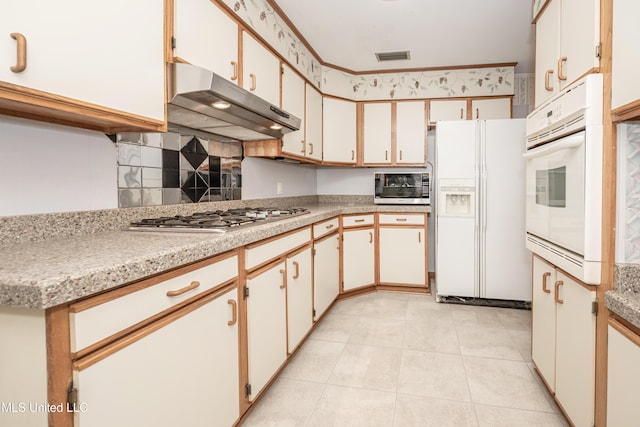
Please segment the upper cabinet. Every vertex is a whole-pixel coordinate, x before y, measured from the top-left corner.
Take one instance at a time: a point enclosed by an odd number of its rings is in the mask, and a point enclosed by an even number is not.
[[[295,116],[301,119],[300,130],[285,134],[282,140],[282,152],[291,155],[304,157],[306,149],[305,138],[305,81],[294,71],[288,66],[285,63],[282,68],[282,109]]]
[[[637,75],[640,68],[640,50],[637,42],[640,37],[640,28],[637,21],[640,11],[640,3],[636,0],[614,0],[613,5],[613,22],[612,73],[612,109],[616,115],[615,120],[623,120],[640,117],[640,86],[637,82]]]
[[[383,102],[379,103],[365,103],[363,107],[363,156],[365,164],[370,164],[391,163],[392,137],[392,110],[390,102]]]
[[[305,97],[305,157],[317,161],[322,161],[323,123],[323,98],[321,93],[311,85],[306,84]]]
[[[255,39],[247,33],[243,31],[242,38],[242,74],[243,78],[242,87],[274,105],[280,105],[280,60]]]
[[[444,120],[466,120],[467,116],[467,103],[466,99],[460,100],[459,98],[455,100],[434,100],[430,101],[429,118],[429,123],[434,125],[437,121]]]
[[[426,164],[426,110],[424,101],[405,101],[395,103],[396,111],[395,118],[396,130],[395,139],[396,145],[395,150],[395,160],[397,164]]]
[[[324,97],[323,102],[323,161],[330,163],[337,163],[356,164],[356,102],[332,98]]]
[[[552,0],[537,19],[536,24],[536,38],[535,105],[538,106],[565,86],[573,82],[585,74],[599,68],[600,42],[600,0]]]
[[[187,62],[212,71],[229,80],[238,83],[238,25],[213,3],[209,0],[174,0],[175,13],[174,11],[173,53],[175,61]]]
[[[472,119],[477,120],[498,119],[511,118],[511,97],[507,98],[483,99],[475,99],[471,101],[471,111]]]
[[[161,131],[165,129],[164,22],[164,2],[160,0],[89,2],[78,0],[64,0],[53,2],[25,0],[4,7],[0,17],[0,27],[7,31],[0,37],[0,111],[36,119],[109,132],[133,130]]]

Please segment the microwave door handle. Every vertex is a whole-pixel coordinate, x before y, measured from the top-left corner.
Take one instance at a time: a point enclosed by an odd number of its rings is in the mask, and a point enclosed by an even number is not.
[[[544,145],[540,147],[529,151],[523,154],[524,159],[530,159],[540,157],[546,155],[565,149],[569,149],[576,148],[583,144],[585,140],[585,135],[584,131],[579,133],[565,138],[557,142],[549,143]]]

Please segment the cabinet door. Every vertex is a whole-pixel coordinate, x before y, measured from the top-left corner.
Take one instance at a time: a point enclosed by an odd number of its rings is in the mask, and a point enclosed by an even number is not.
[[[287,316],[288,338],[288,350],[290,354],[299,344],[303,338],[311,328],[313,323],[312,279],[312,270],[311,247],[286,259],[287,267]]]
[[[324,239],[314,243],[314,307],[315,321],[319,318],[333,302],[339,293],[339,235],[335,234]]]
[[[380,283],[396,284],[426,287],[425,267],[426,257],[426,239],[424,228],[399,228],[379,227],[379,237]]]
[[[209,0],[174,0],[175,4],[174,23],[174,35],[175,41],[174,56],[189,63],[199,66],[214,72],[227,79],[236,83],[238,79],[238,28],[237,24]]]
[[[341,100],[330,98],[323,98],[323,161],[328,162],[332,162],[347,163],[351,164],[355,163],[356,137],[356,103],[351,101]]]
[[[563,74],[566,79],[562,80],[562,86],[572,83],[584,74],[595,68],[599,68],[599,60],[596,56],[596,49],[600,41],[600,0],[562,0],[561,13],[561,22],[560,51],[558,77]],[[566,57],[566,60],[560,59]]]
[[[401,164],[424,164],[426,160],[425,150],[426,140],[425,104],[422,100],[417,102],[398,102],[396,106],[396,142],[397,148],[396,159],[396,163]]]
[[[0,65],[0,80],[13,84],[132,114],[164,121],[164,13],[163,2],[158,0],[89,2],[80,0],[63,0],[54,2],[26,1],[3,3],[3,9],[0,15],[0,26],[5,30],[0,38],[0,49],[3,59]],[[17,42],[8,33],[21,33],[26,39],[26,68],[21,72],[12,72],[9,67],[16,65]]]
[[[280,262],[255,276],[247,278],[247,285],[250,295],[247,299],[248,357],[249,367],[249,382],[252,388],[251,400],[258,395],[274,374],[286,360],[287,354],[286,309],[286,277],[285,262]]]
[[[551,390],[555,392],[555,378],[556,372],[555,368],[556,340],[556,306],[554,298],[555,269],[549,264],[534,256],[533,261],[532,322],[532,359]]]
[[[392,126],[391,103],[368,103],[364,104],[363,133],[363,139],[364,163],[385,163],[390,164],[392,160],[391,146],[392,132]]]
[[[106,356],[92,364],[91,356],[77,362],[74,367],[74,383],[78,389],[78,400],[85,404],[88,410],[75,413],[74,426],[79,427],[145,426],[149,425],[170,427],[179,425],[200,426],[232,426],[239,416],[238,328],[235,307],[238,291],[234,289],[216,298],[201,300],[197,309],[186,308],[167,317],[168,323],[162,320],[133,335],[140,338],[129,343],[118,343],[95,356]]]
[[[552,0],[539,18],[536,24],[535,76],[535,106],[537,107],[559,90],[559,82],[557,76],[557,62],[559,58],[560,46],[559,48],[560,5],[561,0]]]
[[[323,98],[320,92],[307,83],[305,100],[306,112],[305,116],[306,122],[306,128],[305,143],[306,141],[305,156],[308,158],[320,161],[322,158],[323,146],[322,148],[323,130]]]
[[[251,36],[243,31],[242,58],[243,62],[242,66],[243,72],[243,87],[270,103],[274,105],[280,105],[280,60]]]
[[[441,120],[466,120],[467,112],[466,113],[467,105],[467,100],[435,100],[430,102],[429,123],[435,123]]]
[[[342,255],[343,263],[343,288],[345,291],[359,287],[375,284],[375,265],[374,261],[375,257],[375,235],[373,227],[364,229],[352,230],[344,230],[343,235]]]
[[[557,316],[556,361],[556,397],[575,426],[594,426],[595,374],[595,339],[596,317],[592,312],[592,302],[595,301],[596,293],[585,288],[558,270],[556,280],[562,282],[562,286],[557,286],[558,290],[557,300],[561,301],[556,304]]]
[[[498,98],[494,99],[472,100],[472,115],[473,119],[478,119],[482,120],[489,119],[511,119],[511,98]]]
[[[282,69],[282,108],[286,111],[296,116],[301,119],[301,124],[299,130],[284,135],[282,139],[282,151],[297,156],[304,156],[305,152],[305,143],[304,139],[305,133],[305,82],[298,74],[285,64]]]
[[[635,343],[627,338],[616,329],[609,325],[608,330],[608,360],[607,409],[607,426],[633,427],[640,418],[640,406],[638,402],[637,386],[640,382],[640,346],[638,337]]]
[[[633,0],[616,0],[613,4],[613,26],[614,30],[612,35],[613,41],[612,68],[612,109],[618,108],[635,101],[640,100],[640,85],[636,84],[638,71],[640,67],[640,49],[638,49],[637,41],[640,37],[640,28],[637,24],[637,18],[640,14],[640,2]]]

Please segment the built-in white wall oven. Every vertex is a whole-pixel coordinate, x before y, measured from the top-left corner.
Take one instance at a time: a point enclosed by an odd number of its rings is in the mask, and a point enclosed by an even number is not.
[[[374,178],[375,183],[374,198],[374,203],[379,204],[383,204],[430,205],[430,176],[429,172],[386,172],[384,173],[375,173]]]
[[[526,247],[587,284],[599,284],[601,267],[602,177],[602,116],[603,82],[601,74],[592,74],[569,86],[532,112],[527,119],[526,184]]]

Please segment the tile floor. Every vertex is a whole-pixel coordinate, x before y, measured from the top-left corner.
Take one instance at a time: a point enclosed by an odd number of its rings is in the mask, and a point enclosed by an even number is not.
[[[568,426],[555,403],[534,372],[530,357],[531,311],[523,310],[435,303],[433,296],[385,292],[377,292],[337,302],[243,423],[242,427],[257,426],[314,426],[419,427],[434,426]]]

